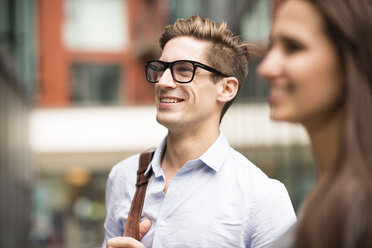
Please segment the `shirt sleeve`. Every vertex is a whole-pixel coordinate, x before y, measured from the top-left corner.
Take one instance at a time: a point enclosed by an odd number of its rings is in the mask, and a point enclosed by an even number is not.
[[[118,195],[118,190],[116,187],[116,167],[114,167],[111,171],[109,175],[106,187],[106,198],[105,202],[106,206],[106,216],[104,224],[105,236],[102,246],[102,248],[106,248],[106,244],[108,239],[122,235],[122,228],[119,223],[115,217],[117,203]]]
[[[258,248],[268,247],[273,242],[288,230],[296,221],[296,216],[288,193],[284,185],[280,182],[276,180],[272,180],[269,189],[264,194],[258,204],[255,213],[253,223],[251,223],[253,228],[251,244],[251,247]]]

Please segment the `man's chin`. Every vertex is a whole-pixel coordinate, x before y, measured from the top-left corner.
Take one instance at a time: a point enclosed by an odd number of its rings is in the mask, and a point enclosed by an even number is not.
[[[170,131],[176,131],[181,128],[180,122],[176,120],[175,116],[172,117],[168,116],[159,116],[157,115],[156,119],[158,123],[166,128]]]
[[[174,123],[174,118],[168,117],[170,116],[166,117],[158,114],[156,117],[157,122],[163,126],[167,128],[172,125],[173,121]]]

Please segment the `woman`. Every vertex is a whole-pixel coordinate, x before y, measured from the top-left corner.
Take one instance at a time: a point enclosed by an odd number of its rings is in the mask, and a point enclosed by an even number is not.
[[[301,210],[298,223],[293,232],[289,232],[283,240],[291,240],[288,247],[314,247],[318,248],[349,247],[372,247],[372,0],[289,0],[284,3],[277,15],[270,34],[271,46],[259,69],[259,73],[269,81],[270,87],[269,101],[271,108],[271,116],[272,120],[295,122],[304,126],[310,138],[318,172],[316,183],[306,200]]]

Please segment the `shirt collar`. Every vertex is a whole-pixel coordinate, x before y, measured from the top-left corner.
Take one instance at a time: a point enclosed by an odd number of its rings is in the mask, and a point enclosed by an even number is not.
[[[200,157],[200,160],[205,164],[214,170],[218,172],[222,166],[228,154],[231,147],[230,146],[228,142],[222,133],[221,131],[219,136],[212,146]]]
[[[231,147],[221,131],[220,134],[216,141],[213,144],[198,160],[202,161],[206,165],[216,171],[219,171],[223,164],[226,158]],[[166,141],[167,135],[161,142],[159,146],[156,149],[152,160],[148,168],[145,173],[146,176],[151,169],[152,169],[156,177],[162,175],[161,165],[161,161],[166,145]]]
[[[156,149],[152,160],[145,173],[146,176],[151,169],[152,169],[156,177],[162,175],[161,164],[161,160],[163,156],[163,154],[165,150],[166,144],[166,140],[167,136],[165,136],[159,145]]]

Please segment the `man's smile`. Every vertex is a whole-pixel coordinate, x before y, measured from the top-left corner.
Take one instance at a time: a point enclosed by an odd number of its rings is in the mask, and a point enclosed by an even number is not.
[[[184,101],[183,99],[173,98],[167,98],[163,97],[165,98],[160,98],[160,102],[163,103],[178,103]]]

